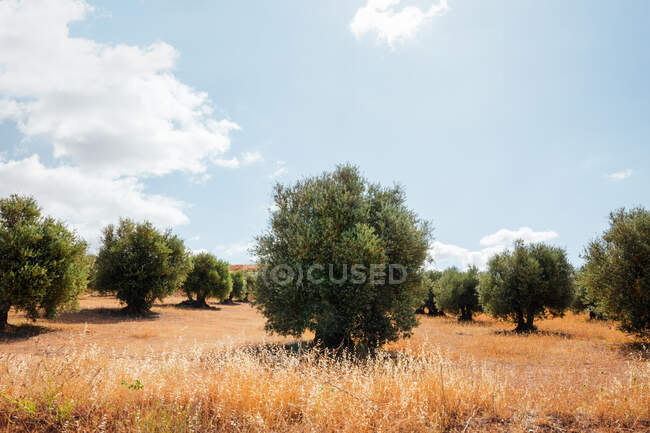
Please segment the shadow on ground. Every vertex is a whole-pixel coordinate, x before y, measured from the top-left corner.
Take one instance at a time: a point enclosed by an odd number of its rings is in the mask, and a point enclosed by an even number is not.
[[[562,332],[554,331],[539,330],[524,332],[520,332],[513,330],[499,330],[494,332],[494,334],[499,335],[522,336],[520,337],[535,336],[549,336],[558,337],[566,339],[572,339],[575,337],[571,334]]]
[[[8,331],[0,332],[0,342],[20,341],[29,339],[39,335],[57,331],[54,329],[42,326],[29,324],[22,324],[20,325],[9,325]]]
[[[632,342],[619,345],[619,350],[624,356],[632,358],[638,360],[650,360],[650,343],[636,342]]]
[[[159,313],[154,312],[150,312],[144,315],[133,315],[126,312],[121,308],[91,308],[87,309],[82,309],[76,312],[69,312],[63,313],[52,322],[57,322],[70,324],[89,323],[95,324],[110,323],[131,322],[133,321],[154,320],[159,317]]]

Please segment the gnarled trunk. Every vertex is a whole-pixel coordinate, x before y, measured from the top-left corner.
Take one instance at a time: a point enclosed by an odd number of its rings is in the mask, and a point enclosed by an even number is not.
[[[208,307],[208,305],[206,301],[206,295],[204,294],[199,294],[197,295],[197,299],[195,302],[196,306],[204,308]]]
[[[10,309],[10,305],[0,305],[0,332],[7,330],[9,326],[8,323],[8,314]]]
[[[320,331],[316,331],[314,342],[319,346],[330,349],[342,349],[351,347],[351,343],[347,337],[342,333],[331,333],[325,334]]]
[[[461,308],[461,315],[459,316],[458,321],[472,321],[472,313],[471,308],[467,307],[469,306],[465,306]]]
[[[534,314],[529,312],[524,316],[523,311],[517,311],[517,326],[515,332],[523,333],[526,332],[531,332],[536,329],[533,323],[534,321]],[[525,321],[524,319],[525,316]]]

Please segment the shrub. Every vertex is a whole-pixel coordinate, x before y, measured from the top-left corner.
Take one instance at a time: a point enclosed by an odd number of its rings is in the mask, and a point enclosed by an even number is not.
[[[415,312],[419,314],[427,314],[431,316],[441,316],[445,314],[436,307],[434,289],[438,282],[442,274],[442,272],[435,270],[428,270],[423,275],[422,282],[423,292],[425,296],[423,302]]]
[[[514,321],[517,325],[516,331],[522,332],[535,330],[534,319],[548,314],[561,315],[569,307],[573,297],[573,269],[567,260],[565,250],[540,243],[526,246],[520,239],[515,244],[514,250],[495,255],[489,262],[487,272],[482,275],[479,287],[479,299],[484,309],[496,317]]]
[[[610,227],[603,233],[602,237],[592,242],[586,247],[584,255],[586,262],[580,280],[586,286],[589,296],[596,301],[604,313],[609,317],[620,322],[620,328],[643,339],[650,339],[650,213],[645,208],[639,207],[628,211],[621,209],[610,214]]]
[[[0,201],[0,330],[6,330],[8,314],[11,307],[25,311],[28,317],[37,318],[39,309],[43,309],[48,317],[54,317],[59,311],[76,307],[78,294],[86,287],[88,262],[85,257],[86,243],[75,234],[67,229],[64,224],[51,218],[41,216],[41,210],[33,198],[15,195]]]
[[[119,300],[126,304],[125,311],[132,314],[143,314],[149,311],[156,299],[160,300],[176,291],[183,282],[189,267],[189,257],[182,240],[168,231],[160,232],[150,222],[136,223],[128,219],[122,219],[117,227],[110,225],[105,228],[103,235],[103,243],[98,254],[96,262],[95,289],[105,293],[114,293]]]
[[[479,283],[478,270],[476,267],[471,267],[465,272],[459,271],[455,266],[444,271],[434,289],[436,304],[439,309],[445,312],[459,315],[458,321],[471,321],[473,313],[481,310],[478,298],[477,288]]]
[[[232,290],[230,293],[229,300],[232,304],[234,298],[242,299],[244,297],[246,289],[246,281],[242,270],[231,273],[232,279]]]
[[[183,289],[191,303],[199,307],[207,307],[206,298],[216,298],[220,300],[224,299],[231,293],[232,283],[228,263],[222,260],[218,260],[212,255],[208,253],[199,253],[191,259],[191,268],[183,285]]]
[[[256,291],[256,304],[267,319],[267,329],[283,335],[301,336],[306,329],[313,330],[317,344],[331,348],[346,347],[370,352],[382,344],[408,335],[417,322],[415,312],[422,299],[421,277],[430,238],[429,226],[406,207],[404,191],[398,186],[387,188],[366,182],[355,166],[339,166],[335,171],[299,181],[292,186],[276,185],[274,197],[277,210],[273,211],[268,232],[257,238],[254,251],[263,267],[263,282]],[[393,273],[393,282],[379,274],[396,270],[388,264],[404,266]],[[290,277],[293,272],[296,278],[279,279],[277,275]]]

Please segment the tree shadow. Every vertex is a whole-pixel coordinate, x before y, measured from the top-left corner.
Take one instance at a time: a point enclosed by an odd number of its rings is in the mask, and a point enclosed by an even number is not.
[[[30,339],[39,335],[57,331],[54,329],[38,325],[26,324],[27,323],[19,325],[9,325],[7,330],[3,331],[0,331],[0,343],[4,343],[14,341],[21,341]]]
[[[650,342],[630,342],[628,343],[624,343],[618,346],[619,351],[626,357],[632,358],[636,360],[643,360],[645,361],[650,360]]]
[[[127,322],[147,321],[156,320],[160,314],[155,312],[149,312],[144,314],[136,315],[130,313],[123,308],[90,308],[72,312],[61,313],[57,318],[51,321],[56,322],[71,324],[89,323],[94,324],[101,324]]]
[[[558,331],[536,330],[521,331],[513,330],[498,330],[493,332],[495,335],[518,336],[524,337],[531,336],[549,336],[558,337],[566,339],[572,339],[574,338],[573,334]]]
[[[156,305],[163,308],[169,308],[171,307],[176,308],[196,310],[203,310],[218,311],[222,308],[213,306],[209,303],[206,305],[197,303],[196,301],[186,300],[176,304],[168,304]]]

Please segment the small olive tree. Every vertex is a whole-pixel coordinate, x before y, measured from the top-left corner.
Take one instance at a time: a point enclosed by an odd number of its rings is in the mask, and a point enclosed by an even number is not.
[[[216,259],[211,253],[200,253],[191,258],[191,268],[183,285],[183,289],[188,297],[190,303],[198,307],[204,308],[208,306],[206,298],[216,298],[220,300],[227,298],[232,288],[232,282],[229,270],[229,264],[225,261]]]
[[[628,211],[621,209],[610,214],[610,227],[603,233],[602,237],[592,242],[586,247],[584,255],[586,263],[580,275],[580,283],[586,287],[589,299],[593,299],[607,317],[619,321],[622,330],[635,334],[642,339],[650,339],[650,212],[640,207]]]
[[[246,289],[246,281],[243,270],[239,270],[231,273],[232,279],[232,289],[230,293],[228,301],[233,304],[233,299],[236,298],[241,300],[245,295]]]
[[[149,312],[154,302],[172,294],[181,287],[189,268],[189,255],[182,240],[168,231],[160,232],[150,222],[136,223],[128,219],[121,219],[118,226],[110,225],[104,229],[103,242],[97,257],[95,265],[96,269],[94,285],[96,290],[106,293],[112,293],[126,305],[124,312],[140,315]]]
[[[272,212],[268,232],[258,237],[254,251],[262,266],[263,282],[256,290],[256,305],[267,319],[267,329],[285,335],[301,336],[305,330],[314,331],[316,343],[329,348],[349,348],[364,352],[371,352],[383,343],[407,336],[417,323],[415,312],[423,298],[421,279],[430,239],[430,228],[407,207],[404,192],[399,185],[387,188],[366,182],[355,166],[338,166],[335,171],[302,180],[290,186],[276,185],[274,199],[277,210]]]
[[[41,211],[34,199],[30,197],[13,195],[0,201],[0,331],[8,328],[8,313],[11,307],[25,311],[28,317],[36,319],[41,308],[47,317],[54,317],[59,311],[74,308],[77,304],[77,296],[87,285],[88,262],[85,256],[87,244],[75,234],[67,229],[64,224],[51,218],[41,216]]]
[[[458,321],[472,321],[474,313],[480,311],[481,307],[479,303],[477,288],[479,283],[478,270],[476,267],[471,267],[465,272],[458,270],[455,266],[444,271],[434,289],[436,304],[439,309],[445,312],[454,314],[458,314]]]
[[[567,260],[565,250],[542,243],[526,245],[520,240],[515,242],[514,250],[495,255],[489,262],[487,271],[480,277],[479,292],[480,302],[484,309],[496,317],[514,321],[517,325],[516,332],[526,332],[535,330],[534,321],[535,317],[543,317],[547,315],[561,315],[570,305],[573,298],[573,269]]]
[[[259,276],[258,272],[249,270],[245,270],[244,274],[246,291],[242,300],[244,302],[249,302],[249,299],[252,295],[254,297],[258,286]]]
[[[432,316],[441,316],[445,314],[442,311],[438,309],[435,300],[434,290],[442,274],[442,271],[430,270],[423,273],[422,284],[424,296],[423,302],[415,312],[419,314],[426,314]]]

